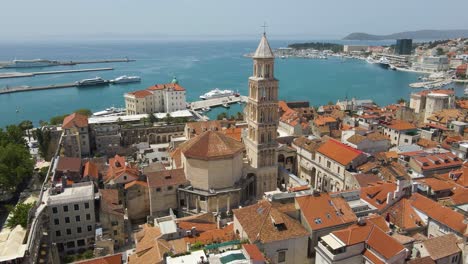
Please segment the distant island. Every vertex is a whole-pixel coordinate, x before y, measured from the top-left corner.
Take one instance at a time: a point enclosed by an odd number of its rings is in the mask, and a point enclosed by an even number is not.
[[[343,45],[340,44],[330,43],[314,42],[311,42],[307,43],[296,43],[288,45],[289,48],[298,49],[307,49],[326,50],[331,50],[336,53],[337,52],[342,52],[343,50]]]
[[[388,35],[374,35],[365,33],[361,33],[357,32],[356,33],[352,33],[343,38],[345,40],[387,40],[407,38],[414,39],[425,39],[429,40],[430,39],[434,40],[439,39],[450,39],[464,37],[468,37],[468,30],[420,30],[416,31],[408,31],[396,33]]]

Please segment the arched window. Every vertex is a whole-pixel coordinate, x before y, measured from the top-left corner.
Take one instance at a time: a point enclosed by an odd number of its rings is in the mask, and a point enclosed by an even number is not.
[[[260,113],[260,122],[263,122],[264,120],[263,110],[261,110]]]
[[[264,135],[265,134],[261,133],[261,138],[260,143],[264,143]]]

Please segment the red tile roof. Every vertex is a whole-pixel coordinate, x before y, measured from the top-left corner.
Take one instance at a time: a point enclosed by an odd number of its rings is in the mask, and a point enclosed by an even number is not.
[[[123,217],[124,213],[124,209],[123,205],[119,202],[119,191],[116,189],[100,189],[99,192],[101,196],[101,204],[100,202],[101,207],[100,207],[102,211],[108,213],[121,216]]]
[[[197,242],[201,243],[205,245],[215,243],[220,243],[230,241],[237,239],[237,238],[234,232],[233,224],[232,223],[223,228],[217,228],[208,230],[203,232],[196,236],[189,236],[184,238],[185,241],[191,244],[197,243]]]
[[[189,182],[186,180],[185,173],[183,168],[179,169],[166,170],[153,172],[151,172],[146,174],[148,183],[148,186],[152,188],[157,188],[169,186],[174,186],[183,185]]]
[[[65,171],[72,172],[80,173],[81,171],[82,166],[81,165],[82,160],[80,158],[68,157],[64,157],[60,156],[56,167],[56,171],[65,172]]]
[[[127,94],[132,95],[136,98],[143,98],[147,96],[151,96],[154,94],[147,90],[137,90],[139,91],[130,92]]]
[[[454,211],[447,207],[443,206],[436,202],[417,193],[415,193],[409,198],[412,202],[411,204],[413,207],[427,215],[434,220],[447,226],[457,232],[463,236],[468,237],[468,225],[463,221],[465,220],[464,215]]]
[[[395,191],[397,187],[395,183],[391,182],[378,182],[370,186],[361,188],[361,198],[365,200],[380,210],[384,209],[388,204],[387,203],[387,195],[389,192],[393,192]]]
[[[330,139],[327,141],[318,148],[318,152],[339,163],[346,166],[361,155],[363,155],[363,152],[341,143],[332,139]]]
[[[388,124],[384,124],[384,126],[385,126],[392,129],[400,131],[407,130],[412,130],[417,128],[416,126],[406,121],[402,120],[393,120]]]
[[[318,195],[311,195],[299,197],[296,198],[296,206],[301,212],[311,229],[316,230],[355,222],[357,219],[354,213],[346,201],[340,197],[332,197],[327,193],[322,193]]]
[[[91,259],[75,262],[72,263],[77,264],[122,264],[122,253],[118,253],[118,254],[101,257]]]
[[[243,248],[247,253],[250,258],[250,260],[259,261],[266,261],[265,257],[263,255],[256,245],[254,244],[243,244],[242,246]]]
[[[416,163],[421,169],[423,171],[431,170],[435,170],[451,168],[459,168],[463,164],[462,160],[453,154],[449,152],[445,153],[426,153],[420,156],[412,157]]]
[[[420,227],[425,225],[423,221],[419,216],[411,205],[411,201],[407,198],[403,198],[391,206],[385,211],[384,215],[386,215],[391,223],[392,223],[403,230],[406,230]]]
[[[156,84],[147,88],[147,90],[159,90],[172,89],[176,91],[183,91],[187,90],[178,84],[174,83],[168,83],[166,84]]]
[[[125,184],[124,189],[128,189],[135,185],[137,185],[142,186],[147,188],[148,186],[147,182],[141,181],[135,180],[137,181],[133,181]]]
[[[340,230],[332,232],[332,234],[340,239],[344,243],[349,246],[354,245],[360,243],[366,243],[371,250],[376,252],[387,260],[393,257],[406,249],[397,241],[394,238],[387,234],[376,225],[368,220],[364,220],[362,224],[355,224],[345,229]]]
[[[87,116],[76,113],[74,113],[65,117],[62,125],[62,128],[67,129],[69,129],[73,127],[79,127],[79,128],[88,126],[88,118]]]
[[[204,160],[225,159],[233,156],[243,151],[244,149],[244,144],[221,133],[216,131],[206,131],[200,135],[184,143],[180,146],[181,150],[185,157]]]
[[[276,208],[269,202],[265,200],[262,200],[253,205],[233,210],[234,215],[252,243],[258,241],[262,243],[266,243],[308,236],[308,232],[299,222]]]
[[[99,177],[99,172],[98,167],[95,163],[88,161],[85,163],[83,177],[89,177],[95,180],[97,180]]]

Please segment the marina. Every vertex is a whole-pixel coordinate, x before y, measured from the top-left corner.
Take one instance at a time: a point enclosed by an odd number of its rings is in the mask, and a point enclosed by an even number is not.
[[[247,96],[243,96],[241,95],[237,97],[234,96],[224,97],[215,98],[192,102],[189,106],[191,110],[197,111],[200,110],[208,110],[214,107],[221,106],[226,107],[231,104],[240,103],[238,102],[243,103],[247,102]]]
[[[103,71],[107,71],[114,70],[114,68],[92,68],[90,69],[84,69],[68,70],[52,71],[32,72],[8,72],[0,73],[0,79],[12,78],[29,77],[33,77],[39,75],[61,74],[75,73],[88,72]]]

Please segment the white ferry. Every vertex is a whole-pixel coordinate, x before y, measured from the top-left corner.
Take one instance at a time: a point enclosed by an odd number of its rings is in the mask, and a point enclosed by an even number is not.
[[[239,94],[231,90],[221,90],[217,88],[215,88],[215,89],[208,92],[203,95],[200,96],[200,98],[204,100],[209,99],[225,97],[232,96],[239,96]]]
[[[388,69],[390,67],[390,63],[388,59],[386,57],[382,57],[378,60],[377,64],[381,67],[385,69]]]
[[[75,82],[76,85],[79,86],[86,86],[103,85],[108,84],[108,81],[103,79],[100,77],[96,77],[94,78],[88,79],[84,79],[80,81]]]
[[[116,84],[123,83],[127,83],[140,82],[141,80],[142,79],[138,76],[130,76],[124,75],[119,77],[118,77],[112,80],[110,80],[111,83]]]
[[[43,59],[23,60],[16,60],[16,59],[9,63],[2,66],[5,68],[21,68],[40,67],[45,67],[59,65],[59,61],[52,61]]]

